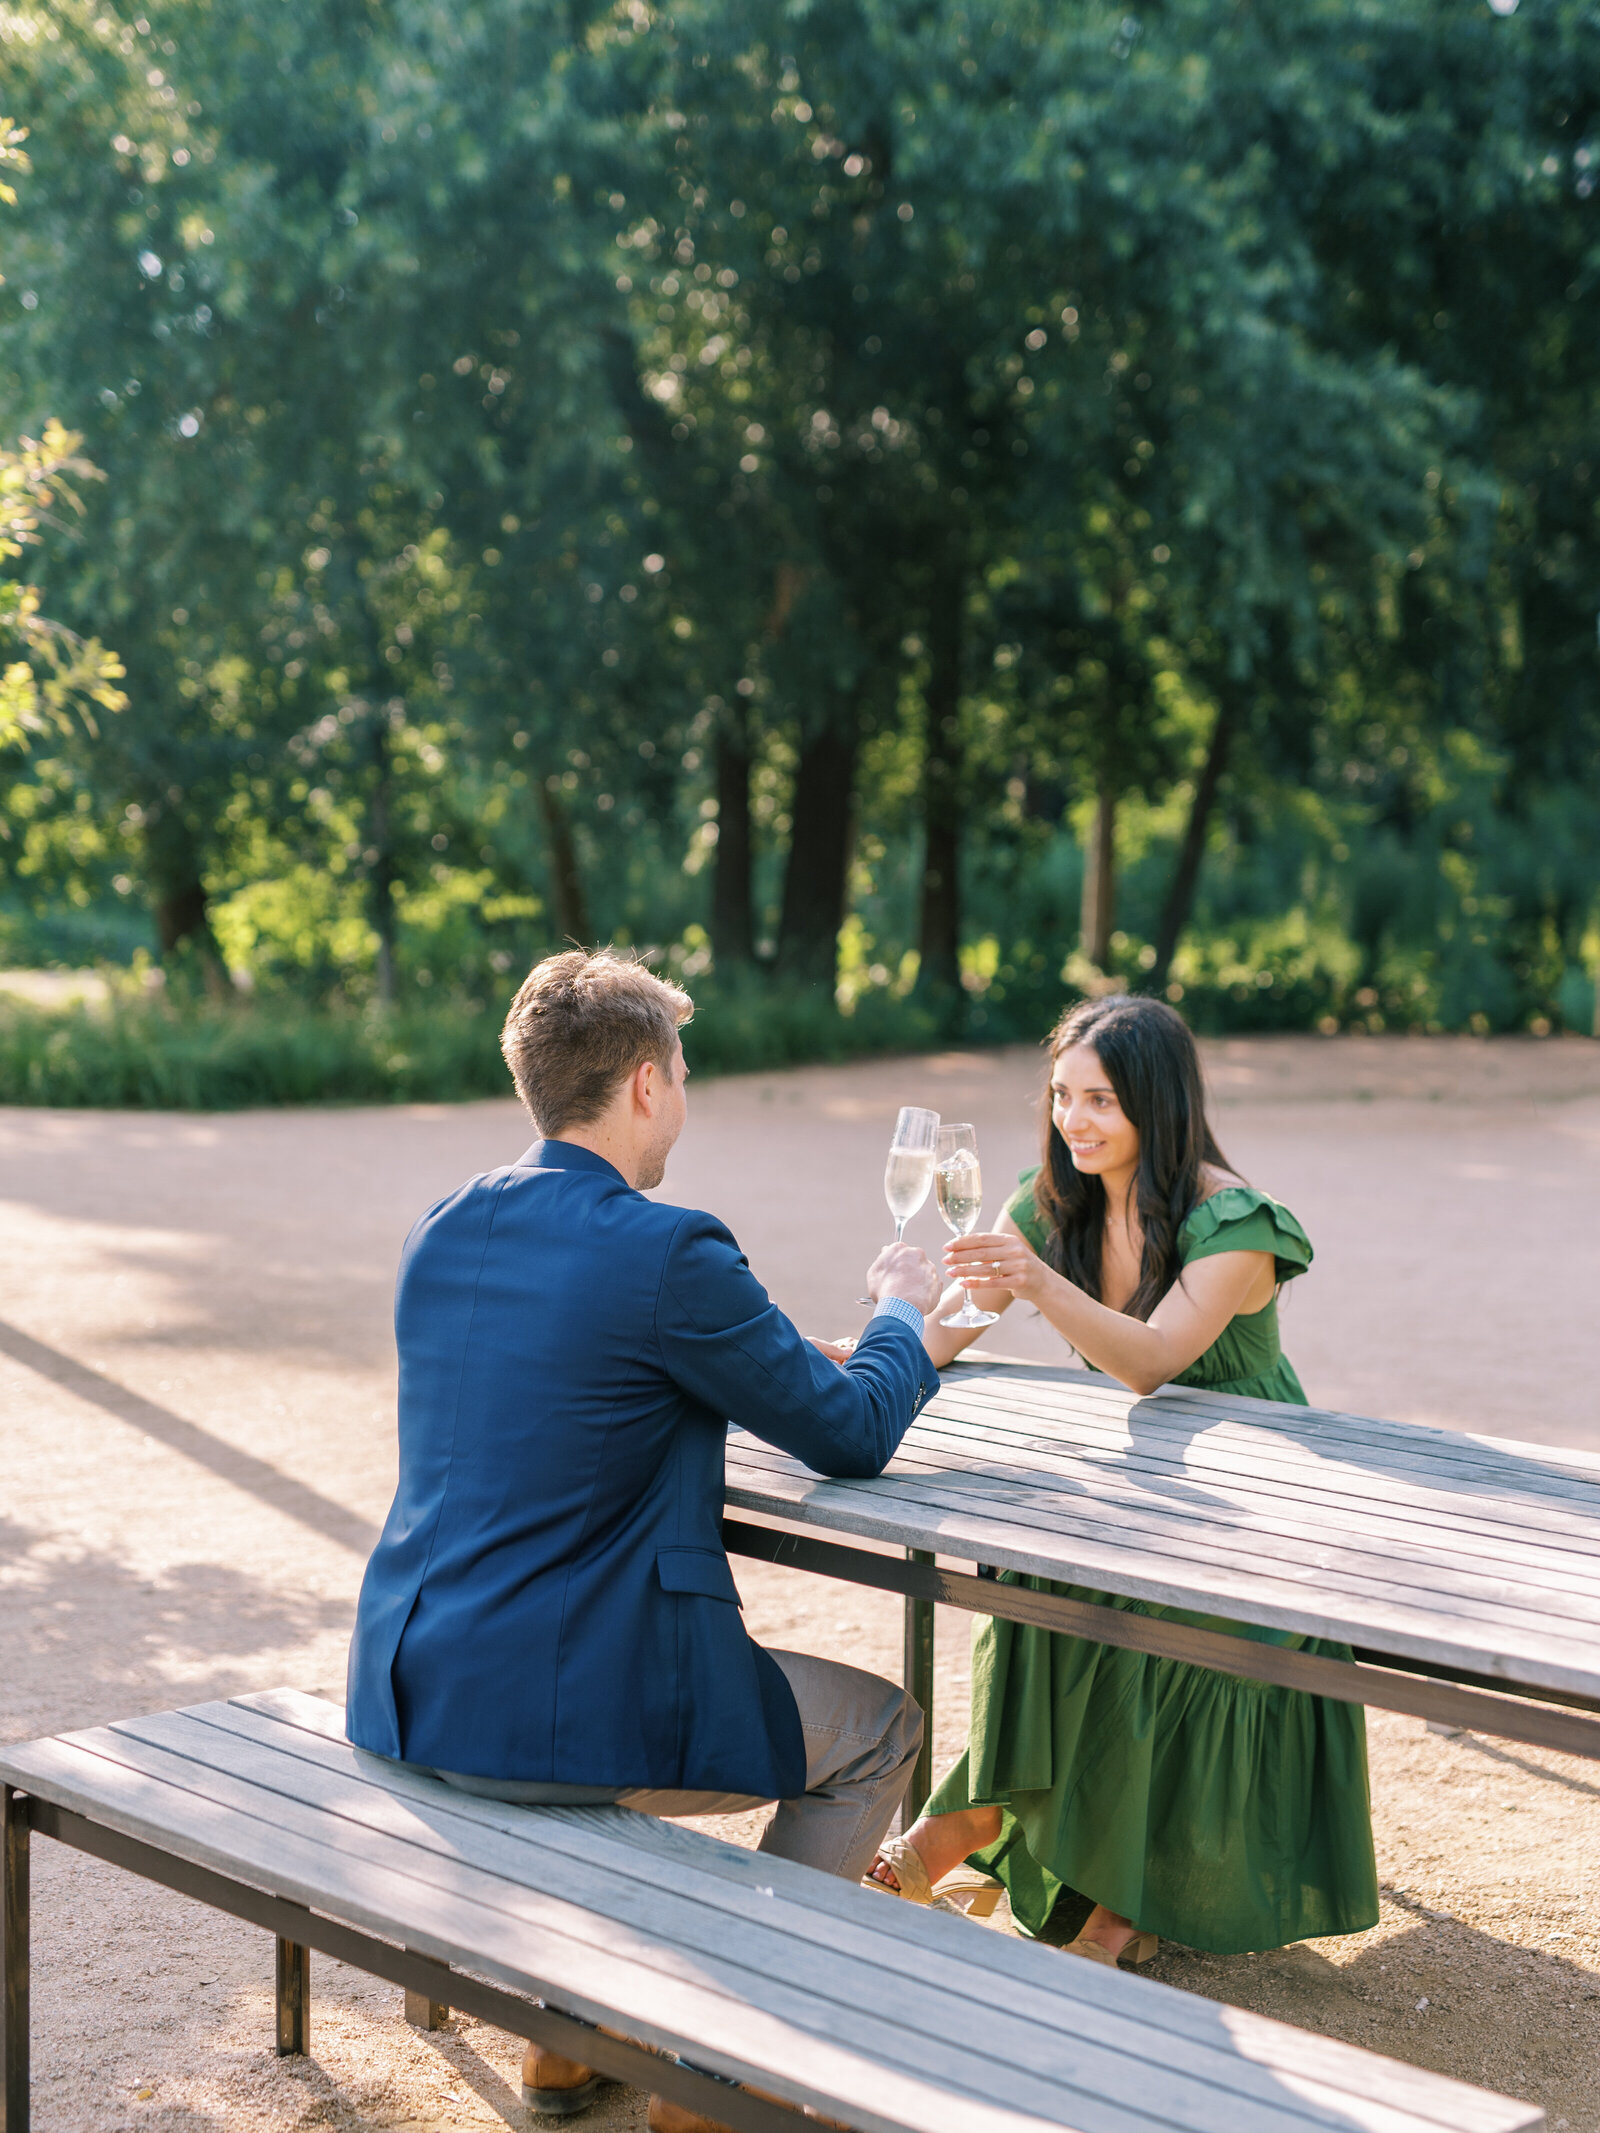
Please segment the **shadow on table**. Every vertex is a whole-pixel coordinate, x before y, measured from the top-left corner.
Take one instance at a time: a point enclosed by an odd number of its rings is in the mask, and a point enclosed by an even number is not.
[[[1174,1387],[1137,1399],[1100,1372],[987,1356],[974,1360],[1004,1369],[1019,1385],[1058,1385],[1130,1400],[1121,1419],[1130,1439],[1121,1453],[1098,1449],[1088,1454],[1102,1474],[1122,1467],[1128,1486],[1152,1497],[1204,1506],[1226,1500],[1193,1473],[1132,1467],[1132,1458],[1182,1460],[1189,1444],[1227,1423],[1286,1441],[1318,1460],[1370,1478],[1376,1491],[1397,1485],[1458,1498],[1520,1498],[1577,1521],[1600,1519],[1600,1471],[1538,1455],[1534,1450],[1458,1432],[1278,1402],[1237,1399],[1201,1388]],[[1076,1492],[1071,1476],[1040,1470],[1037,1483],[1058,1493]],[[945,1375],[954,1388],[975,1383],[980,1370],[959,1365]],[[1013,1485],[1027,1485],[1032,1477],[1014,1467],[1008,1471]],[[1024,1430],[1040,1418],[1020,1414],[1016,1421]],[[974,1475],[1000,1472],[973,1466]]]
[[[1419,1486],[1497,1490],[1516,1493],[1542,1483],[1553,1485],[1552,1495],[1585,1498],[1584,1509],[1600,1505],[1600,1469],[1537,1456],[1532,1444],[1524,1451],[1512,1441],[1290,1403],[1237,1399],[1199,1387],[1173,1387],[1131,1401],[1124,1422],[1135,1445],[1180,1445],[1227,1421],[1284,1437],[1321,1458],[1401,1477]],[[940,1373],[955,1389],[975,1381],[986,1367],[1013,1373],[1019,1386],[1055,1384],[1113,1395],[1125,1390],[1106,1375],[1071,1365],[1037,1363],[1025,1358],[970,1354]],[[1416,1463],[1429,1452],[1448,1456],[1461,1470],[1457,1477]],[[1352,1445],[1353,1433],[1369,1432],[1364,1454]],[[1345,1434],[1330,1442],[1329,1425]]]
[[[1283,1403],[1229,1399],[1224,1395],[1180,1388],[1137,1401],[1128,1411],[1127,1426],[1134,1443],[1182,1445],[1227,1422],[1290,1441],[1316,1459],[1371,1476],[1377,1486],[1399,1485],[1456,1496],[1538,1498],[1547,1509],[1566,1512],[1576,1520],[1600,1517],[1600,1470],[1586,1470],[1465,1433]]]

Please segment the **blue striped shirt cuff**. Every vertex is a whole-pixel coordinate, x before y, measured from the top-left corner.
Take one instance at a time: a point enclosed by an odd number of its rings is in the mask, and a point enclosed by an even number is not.
[[[872,1315],[873,1319],[886,1316],[897,1319],[915,1331],[920,1340],[924,1334],[924,1318],[922,1313],[906,1299],[891,1296],[880,1299]]]

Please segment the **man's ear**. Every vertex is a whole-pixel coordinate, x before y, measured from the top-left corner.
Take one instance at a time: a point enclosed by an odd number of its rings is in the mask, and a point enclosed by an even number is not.
[[[659,1070],[655,1061],[646,1058],[636,1069],[632,1081],[633,1098],[637,1106],[648,1111],[653,1109],[657,1094],[655,1083]]]

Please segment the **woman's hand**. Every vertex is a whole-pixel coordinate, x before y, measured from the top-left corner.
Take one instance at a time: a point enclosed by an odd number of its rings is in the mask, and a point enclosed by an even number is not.
[[[1034,1295],[1047,1268],[1021,1236],[1009,1230],[975,1234],[952,1241],[943,1254],[946,1271],[951,1277],[970,1283],[974,1289],[1004,1289],[1017,1299]]]
[[[809,1343],[826,1357],[843,1367],[855,1350],[856,1342],[855,1337],[846,1337],[836,1341],[830,1341],[817,1336],[808,1336]]]

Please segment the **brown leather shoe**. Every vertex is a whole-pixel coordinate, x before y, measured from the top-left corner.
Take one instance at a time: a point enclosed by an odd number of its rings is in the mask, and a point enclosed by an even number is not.
[[[725,2123],[688,2109],[658,2095],[651,2095],[647,2123],[649,2133],[732,2133]]]
[[[647,2123],[649,2133],[734,2133],[724,2122],[683,2107],[659,2095],[651,2095]],[[814,2119],[810,2113],[796,2109],[797,2128],[816,2125],[838,2129],[836,2133],[850,2133],[850,2129],[838,2121]],[[748,2093],[761,2096],[767,2101],[782,2102],[762,2091],[751,2089]]]
[[[525,2053],[521,2068],[522,2102],[530,2109],[548,2116],[572,2115],[584,2111],[596,2102],[607,2079],[591,2068],[533,2043]]]

